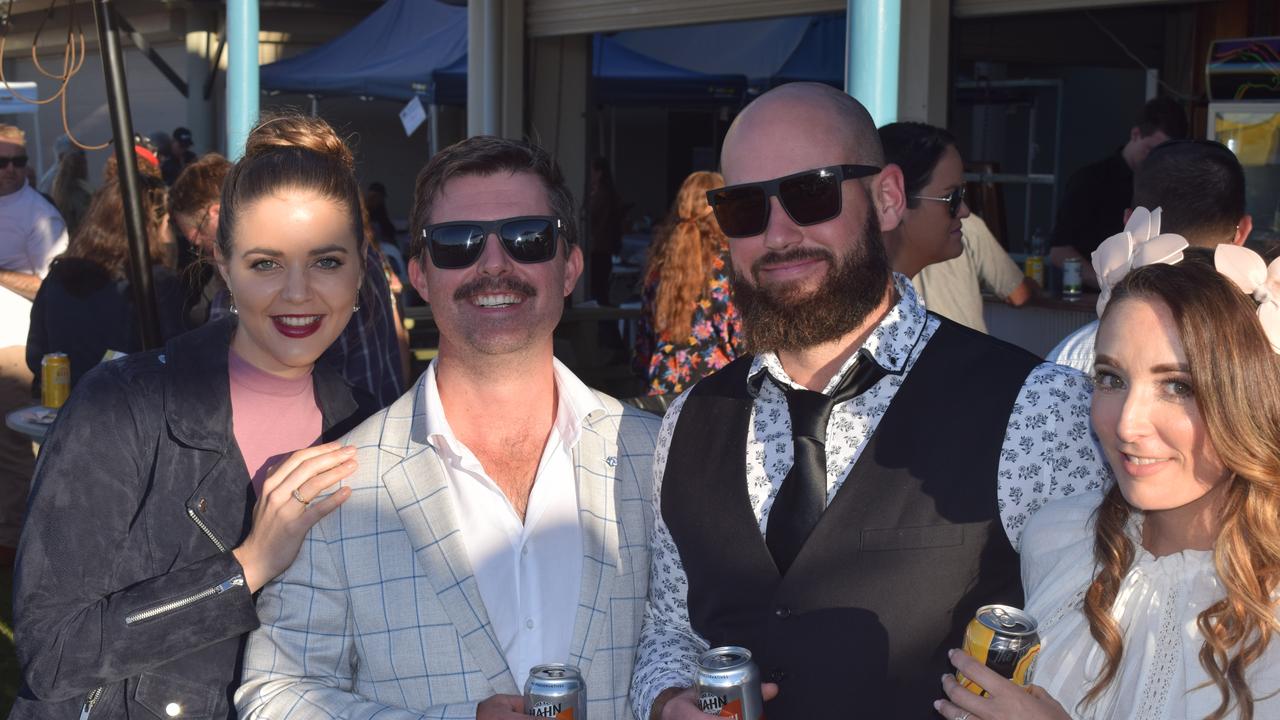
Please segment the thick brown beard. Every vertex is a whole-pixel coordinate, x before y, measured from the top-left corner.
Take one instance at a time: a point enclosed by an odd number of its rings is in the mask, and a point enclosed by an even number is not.
[[[858,328],[883,299],[890,276],[890,267],[880,235],[878,217],[869,209],[860,241],[839,260],[826,248],[804,248],[785,253],[768,253],[753,263],[750,280],[737,272],[732,273],[733,301],[741,313],[747,350],[752,353],[797,351],[836,340]],[[826,259],[831,267],[819,288],[805,296],[799,296],[794,285],[786,284],[774,289],[758,285],[759,269],[763,263],[814,257]]]

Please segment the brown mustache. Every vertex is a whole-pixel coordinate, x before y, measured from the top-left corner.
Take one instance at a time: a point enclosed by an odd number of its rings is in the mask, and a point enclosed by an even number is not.
[[[480,294],[497,294],[509,292],[526,296],[531,298],[537,296],[537,289],[532,285],[515,277],[482,277],[468,282],[456,289],[453,295],[454,301],[464,301],[470,297]]]
[[[770,251],[754,261],[751,267],[753,277],[758,277],[765,265],[788,263],[799,260],[819,259],[834,263],[834,257],[831,252],[822,248],[812,247],[793,248],[787,252]]]

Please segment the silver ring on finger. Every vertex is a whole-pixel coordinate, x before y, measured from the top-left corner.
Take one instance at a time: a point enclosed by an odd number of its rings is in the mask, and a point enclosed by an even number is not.
[[[305,507],[309,506],[311,500],[304,499],[299,492],[299,491],[296,487],[291,493],[293,498],[300,503]],[[960,720],[959,718],[956,720]]]
[[[967,720],[971,717],[971,713],[966,711],[961,715],[956,716],[953,720]]]

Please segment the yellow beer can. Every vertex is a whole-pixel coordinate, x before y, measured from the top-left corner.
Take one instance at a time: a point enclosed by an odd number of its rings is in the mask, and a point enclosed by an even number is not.
[[[42,405],[54,409],[60,408],[66,401],[69,395],[70,387],[70,364],[68,356],[64,353],[48,353],[42,359],[41,370]]]
[[[1045,288],[1045,274],[1044,257],[1037,255],[1031,255],[1026,258],[1025,263],[1025,276],[1035,281],[1040,287]]]
[[[966,629],[962,650],[1002,676],[1021,686],[1029,684],[1032,680],[1034,660],[1041,647],[1037,621],[1022,610],[1004,605],[990,605],[980,607]],[[978,695],[987,696],[986,692],[979,684],[957,672],[957,679],[963,687]]]

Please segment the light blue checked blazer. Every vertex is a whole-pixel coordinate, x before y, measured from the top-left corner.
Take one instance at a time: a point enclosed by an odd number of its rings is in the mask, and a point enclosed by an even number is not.
[[[513,678],[494,634],[473,575],[443,465],[428,439],[420,379],[415,389],[353,431],[345,443],[358,446],[358,469],[348,481],[353,497],[311,530],[291,568],[263,589],[257,605],[262,627],[250,635],[244,661],[244,683],[235,698],[242,718],[475,718],[476,703],[497,693],[519,694],[525,678]],[[587,679],[590,720],[632,718],[628,693],[650,574],[647,541],[653,525],[651,462],[659,420],[598,393],[605,410],[588,415],[575,454],[583,543],[583,571],[570,657]]]

